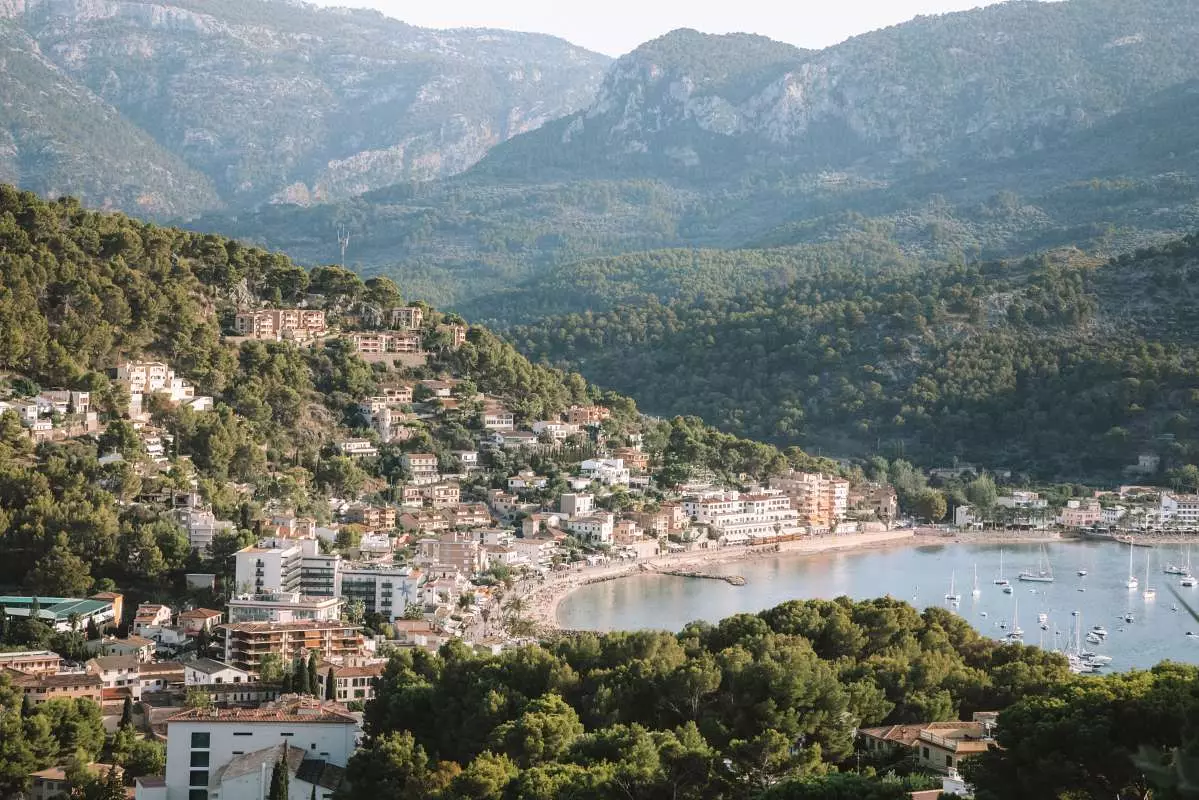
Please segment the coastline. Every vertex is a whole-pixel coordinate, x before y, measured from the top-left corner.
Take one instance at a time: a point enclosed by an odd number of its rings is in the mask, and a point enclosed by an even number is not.
[[[534,622],[542,634],[560,630],[558,612],[561,602],[574,591],[588,585],[645,574],[682,570],[701,572],[707,567],[753,560],[803,556],[843,550],[864,550],[896,547],[953,544],[1034,544],[1067,540],[1055,532],[1035,531],[998,531],[950,532],[929,528],[918,528],[866,533],[835,535],[755,548],[731,547],[656,556],[633,563],[619,563],[589,568],[580,568],[550,577],[516,592],[526,604],[525,616]]]

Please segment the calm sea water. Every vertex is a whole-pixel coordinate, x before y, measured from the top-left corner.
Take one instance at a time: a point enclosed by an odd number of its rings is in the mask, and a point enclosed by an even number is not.
[[[1199,625],[1178,605],[1167,587],[1174,586],[1192,606],[1199,608],[1199,588],[1180,588],[1178,576],[1163,574],[1165,564],[1185,562],[1186,554],[1177,547],[1132,548],[1134,571],[1142,585],[1135,592],[1127,589],[1130,548],[1112,542],[1052,543],[1044,546],[1056,578],[1053,584],[1018,582],[1018,572],[1037,565],[1040,545],[928,545],[764,559],[716,566],[713,572],[744,575],[748,584],[740,587],[713,580],[644,575],[584,587],[564,598],[557,617],[563,627],[601,631],[617,629],[679,629],[694,619],[714,621],[736,613],[760,611],[791,599],[833,598],[844,595],[858,600],[888,595],[922,608],[932,605],[954,608],[944,600],[953,578],[962,601],[955,610],[985,636],[1002,637],[1001,623],[1015,619],[1025,631],[1025,643],[1049,648],[1068,646],[1075,619],[1071,612],[1079,610],[1084,634],[1093,625],[1103,625],[1109,633],[1105,644],[1083,645],[1112,657],[1111,670],[1151,666],[1164,659],[1199,663],[1199,638],[1187,638],[1187,631],[1199,632]],[[993,581],[998,576],[1002,549],[1005,574],[1016,591],[1008,596]],[[1147,559],[1151,560],[1148,584],[1157,590],[1157,600],[1144,600]],[[1040,612],[1048,615],[1047,631],[1037,625]],[[976,567],[980,597],[971,597]],[[1199,550],[1193,553],[1195,570],[1199,573]],[[1130,611],[1135,618],[1131,624],[1122,619]]]

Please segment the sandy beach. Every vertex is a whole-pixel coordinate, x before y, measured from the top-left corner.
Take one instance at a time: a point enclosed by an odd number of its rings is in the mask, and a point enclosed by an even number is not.
[[[1062,540],[1060,536],[1054,532],[996,531],[949,532],[928,528],[827,536],[761,547],[727,547],[658,556],[634,562],[623,561],[601,566],[580,568],[552,574],[537,582],[518,586],[516,595],[523,598],[526,608],[523,614],[535,622],[542,633],[559,629],[557,618],[559,605],[568,594],[583,586],[651,572],[680,571],[703,572],[706,567],[755,559],[801,556],[840,550],[965,543],[1035,543]]]

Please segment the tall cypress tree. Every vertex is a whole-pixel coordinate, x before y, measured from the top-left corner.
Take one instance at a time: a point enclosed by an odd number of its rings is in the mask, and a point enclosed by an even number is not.
[[[119,725],[120,731],[132,727],[132,701],[130,697],[125,697],[123,705]]]
[[[317,696],[319,683],[318,678],[316,652],[311,650],[307,663],[307,683],[308,693]]]
[[[308,684],[308,671],[303,657],[299,657],[294,663],[293,670],[293,691],[299,694],[310,694],[311,690]]]
[[[287,748],[286,743],[282,748],[282,753],[272,772],[271,782],[267,800],[288,800],[288,790],[289,776],[286,762]]]
[[[336,700],[336,683],[334,669],[331,665],[328,671],[326,678],[325,699],[328,700]]]

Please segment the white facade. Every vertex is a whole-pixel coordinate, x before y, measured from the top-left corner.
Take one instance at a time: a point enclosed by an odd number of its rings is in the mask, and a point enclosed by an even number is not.
[[[232,623],[249,622],[291,622],[301,620],[335,620],[340,618],[340,611],[344,601],[338,597],[305,597],[299,592],[270,592],[235,596],[229,600],[227,606],[228,621]]]
[[[771,489],[743,495],[737,492],[723,492],[685,498],[683,502],[683,512],[697,523],[709,525],[716,534],[732,540],[743,541],[780,536],[793,536],[804,532],[804,528],[800,525],[798,512],[791,507],[791,499],[781,491]]]
[[[1199,495],[1191,494],[1172,494],[1163,492],[1160,501],[1160,515],[1163,522],[1168,522],[1174,525],[1188,527],[1199,526]]]
[[[361,600],[367,613],[379,613],[391,621],[402,617],[408,604],[419,601],[418,589],[422,574],[407,567],[387,566],[368,564],[345,564],[342,569],[341,584],[345,600]]]
[[[615,519],[611,513],[600,513],[569,520],[568,529],[579,538],[595,544],[612,544]]]
[[[294,592],[300,588],[303,553],[299,546],[291,545],[279,547],[247,547],[235,553],[235,585],[238,592],[244,594],[256,594],[274,592]]]
[[[563,493],[560,498],[560,507],[561,513],[569,517],[580,517],[590,515],[594,510],[594,496],[586,493]]]
[[[579,469],[584,475],[607,486],[623,485],[628,486],[630,478],[630,471],[625,467],[623,459],[590,459],[582,462]]]
[[[245,683],[250,681],[250,672],[210,659],[203,658],[190,662],[184,662],[184,680],[185,686],[211,685],[218,684]]]
[[[232,783],[221,793],[221,773],[237,758],[285,743],[303,751],[304,757],[318,759],[344,767],[357,745],[359,733],[357,720],[345,712],[315,701],[293,702],[289,708],[279,701],[259,709],[234,709],[211,711],[196,709],[183,712],[167,720],[167,752],[164,800],[258,800],[261,787]],[[268,766],[266,777],[269,788],[270,770]]]

